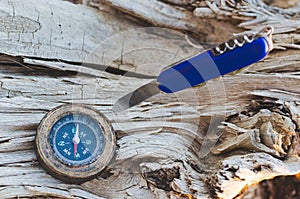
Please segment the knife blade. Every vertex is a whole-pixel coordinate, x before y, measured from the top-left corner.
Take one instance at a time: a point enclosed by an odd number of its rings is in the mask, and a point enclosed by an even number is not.
[[[120,98],[113,106],[113,112],[118,113],[138,104],[147,99],[159,93],[159,92],[172,93],[180,91],[198,85],[227,74],[236,74],[247,66],[263,59],[273,49],[272,34],[274,30],[272,26],[267,26],[257,32],[242,34],[237,35],[226,42],[206,51],[185,59],[173,64],[161,73],[159,75],[156,80],[154,80],[147,84],[142,86]]]
[[[157,94],[161,91],[158,86],[159,85],[156,80],[154,80],[149,83],[144,85],[133,91],[120,98],[113,106],[113,112],[117,113],[125,110],[140,103],[146,99],[147,99]]]

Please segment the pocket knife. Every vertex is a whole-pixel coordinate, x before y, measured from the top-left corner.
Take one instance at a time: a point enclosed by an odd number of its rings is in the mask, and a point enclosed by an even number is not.
[[[113,111],[117,113],[136,105],[145,100],[159,93],[159,92],[172,93],[202,84],[209,80],[217,78],[226,74],[236,74],[244,68],[264,58],[273,49],[272,34],[274,30],[272,26],[267,26],[257,32],[253,32],[242,34],[238,34],[226,42],[206,51],[195,55],[189,58],[182,60],[167,67],[167,69],[160,73],[156,80],[142,86],[120,98],[113,106]]]

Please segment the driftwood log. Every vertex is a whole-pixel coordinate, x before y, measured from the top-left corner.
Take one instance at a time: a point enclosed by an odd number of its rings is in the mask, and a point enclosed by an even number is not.
[[[287,9],[270,6],[259,0],[238,1],[230,0],[211,1],[157,0],[140,1],[136,0],[114,0],[82,1],[83,5],[76,5],[67,1],[0,0],[0,111],[0,198],[235,198],[260,198],[272,195],[282,196],[273,192],[261,194],[270,181],[264,181],[280,176],[294,176],[290,197],[299,198],[300,148],[300,77],[300,46],[299,25],[300,6]],[[116,133],[118,147],[115,158],[99,177],[79,185],[67,184],[48,175],[37,162],[34,147],[36,128],[43,116],[51,109],[65,103],[77,103],[89,105],[104,113],[112,123]],[[150,81],[167,65],[228,39],[235,33],[257,29],[265,25],[273,25],[275,29],[274,37],[275,49],[265,60],[253,65],[242,74],[230,75],[208,82],[205,86],[192,88],[175,94],[160,94],[122,113],[116,114],[112,112],[112,105],[119,98],[134,89]],[[256,185],[264,180],[263,186]]]

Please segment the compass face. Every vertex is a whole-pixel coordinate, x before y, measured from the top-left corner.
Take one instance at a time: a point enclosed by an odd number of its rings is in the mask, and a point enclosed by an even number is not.
[[[80,165],[85,165],[90,163],[94,161],[97,156],[101,153],[103,149],[105,144],[103,136],[103,130],[95,120],[87,115],[83,114],[68,114],[57,121],[53,126],[50,132],[49,141],[52,148],[56,156],[62,161],[66,164],[75,166]]]
[[[48,173],[54,177],[67,182],[76,183],[81,183],[91,179],[98,175],[102,170],[106,168],[114,156],[116,145],[116,139],[111,124],[102,113],[86,106],[69,104],[60,106],[47,113],[40,123],[37,130],[36,141],[35,139],[37,157],[41,165]]]

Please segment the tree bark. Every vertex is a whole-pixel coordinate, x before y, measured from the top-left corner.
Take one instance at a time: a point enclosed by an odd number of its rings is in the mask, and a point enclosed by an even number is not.
[[[281,176],[300,174],[300,130],[299,46],[300,38],[297,33],[299,25],[299,7],[286,10],[269,6],[258,0],[240,1],[180,1],[176,0],[124,1],[111,0],[87,1],[88,5],[96,6],[98,10],[64,1],[0,0],[0,62],[0,105],[1,109],[0,136],[0,198],[199,198],[248,198],[252,196],[263,197],[262,192],[269,182],[263,182],[260,188],[251,187],[259,182]],[[49,110],[65,103],[78,103],[90,106],[102,112],[111,121],[117,136],[117,151],[114,160],[97,178],[79,185],[64,183],[47,174],[38,163],[34,149],[34,142],[37,126],[42,118]],[[196,87],[174,94],[161,93],[130,109],[118,114],[112,113],[112,105],[122,96],[154,79],[164,67],[213,45],[227,40],[235,33],[258,28],[268,24],[275,26],[274,40],[276,49],[263,61],[254,64],[242,74],[230,75],[211,81],[201,87]],[[290,188],[298,183],[295,176]]]

